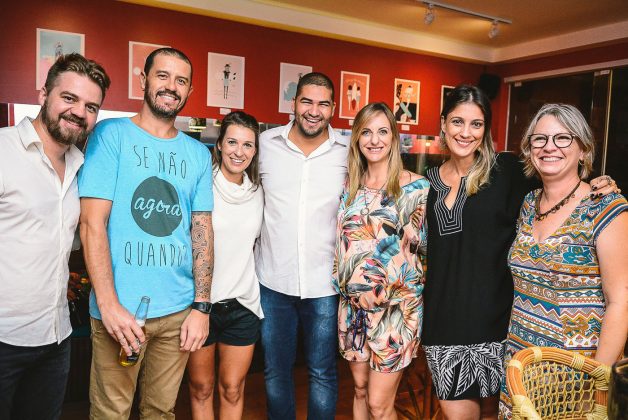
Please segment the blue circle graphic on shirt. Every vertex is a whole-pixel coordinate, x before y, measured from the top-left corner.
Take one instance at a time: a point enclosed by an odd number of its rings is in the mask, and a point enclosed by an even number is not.
[[[177,192],[173,185],[166,181],[154,176],[143,181],[136,189],[131,202],[131,212],[136,223],[143,231],[151,235],[159,237],[169,236],[177,227],[181,223],[182,215],[179,199]]]

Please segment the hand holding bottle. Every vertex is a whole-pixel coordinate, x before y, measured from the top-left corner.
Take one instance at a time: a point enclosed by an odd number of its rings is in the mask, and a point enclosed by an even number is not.
[[[141,349],[141,342],[139,338],[136,338],[134,343],[129,344],[123,336],[120,341],[121,347],[118,360],[121,366],[133,366],[138,362]],[[146,296],[143,296],[135,314],[135,322],[141,329],[143,336],[145,333],[145,325],[147,317],[150,298]]]
[[[135,350],[139,350],[138,339],[141,344],[145,341],[145,337],[141,328],[137,323],[132,314],[120,304],[117,300],[109,302],[104,302],[98,296],[98,304],[101,314],[103,324],[107,331],[113,339],[120,343],[121,345],[129,355]]]

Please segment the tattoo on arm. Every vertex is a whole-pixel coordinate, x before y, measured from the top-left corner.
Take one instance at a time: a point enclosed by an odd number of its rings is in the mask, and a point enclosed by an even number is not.
[[[211,288],[214,262],[214,238],[211,212],[192,212],[191,231],[192,242],[193,272],[195,283],[195,300],[205,300],[209,301]]]

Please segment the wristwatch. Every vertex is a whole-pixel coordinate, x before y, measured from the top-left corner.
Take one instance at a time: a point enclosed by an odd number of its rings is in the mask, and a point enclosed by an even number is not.
[[[205,314],[210,314],[212,306],[212,303],[208,302],[196,302],[196,301],[192,303],[191,308],[199,311]]]

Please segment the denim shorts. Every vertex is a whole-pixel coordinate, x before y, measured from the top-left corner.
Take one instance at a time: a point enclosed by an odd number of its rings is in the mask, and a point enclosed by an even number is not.
[[[254,313],[242,305],[235,298],[213,303],[210,315],[210,329],[208,337],[203,346],[213,345],[217,342],[234,346],[246,346],[254,344],[260,338],[261,321]]]

